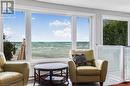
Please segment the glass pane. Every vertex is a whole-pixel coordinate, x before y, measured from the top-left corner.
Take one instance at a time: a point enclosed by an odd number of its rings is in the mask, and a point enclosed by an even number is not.
[[[70,20],[71,22],[71,17],[67,16],[65,16],[49,14],[32,13],[32,57],[33,59],[48,58],[67,58],[69,53],[69,51],[71,48],[71,27]]]
[[[108,62],[108,67],[107,78],[105,82],[107,85],[110,85],[121,82],[122,78],[121,77],[122,73],[121,75],[120,63],[121,49],[120,51],[121,47],[119,46],[98,46],[98,59],[105,60],[109,61]]]
[[[127,46],[128,44],[128,22],[126,21],[122,21],[110,20],[104,19],[103,22],[103,44],[106,45],[122,45]]]
[[[4,50],[5,56],[7,60],[15,60],[19,59],[20,60],[19,56],[21,51],[22,43],[22,42],[25,37],[25,12],[20,11],[16,11],[14,15],[9,16],[5,15],[7,16],[4,16],[3,23],[4,37],[3,35],[4,43]],[[25,57],[24,55],[23,59],[22,57],[21,60],[25,59]],[[25,51],[21,52],[25,55],[25,54]]]
[[[90,48],[90,22],[89,18],[85,17],[77,17],[77,48],[80,49],[86,49]]]
[[[130,80],[130,47],[124,47],[124,55],[125,67],[124,65],[125,69],[125,80]]]

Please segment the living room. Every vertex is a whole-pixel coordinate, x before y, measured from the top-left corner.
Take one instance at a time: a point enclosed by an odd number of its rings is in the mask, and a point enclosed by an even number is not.
[[[26,80],[26,82],[29,86],[34,84],[35,80],[35,73],[35,65],[37,70],[37,64],[52,63],[52,62],[59,63],[63,63],[67,64],[67,68],[69,72],[65,72],[66,76],[68,76],[69,83],[75,82],[84,83],[83,86],[89,85],[96,86],[90,82],[100,82],[99,84],[102,86],[102,81],[104,86],[109,85],[113,85],[129,81],[130,79],[129,71],[130,65],[129,61],[130,61],[129,55],[130,45],[130,9],[129,11],[130,5],[130,1],[117,0],[115,1],[110,0],[110,1],[97,0],[93,1],[86,0],[80,1],[79,0],[75,1],[69,0],[65,1],[47,0],[49,1],[43,0],[14,0],[16,1],[10,0],[11,1],[6,0],[2,0],[1,3],[0,26],[0,51],[4,54],[0,55],[6,58],[8,64],[16,63],[15,62],[20,64],[23,63],[27,63],[27,67],[30,68],[26,70],[27,76],[30,76]],[[97,79],[93,81],[91,81],[91,76],[90,78],[86,77],[84,78],[86,81],[77,78],[76,81],[70,76],[75,74],[73,72],[71,75],[71,68],[69,63],[72,59],[71,56],[75,58],[78,53],[86,55],[85,57],[90,57],[95,60],[95,67],[97,65],[96,60],[102,60],[108,62],[108,66],[106,66],[104,70],[106,70],[106,76],[104,73],[104,77],[103,81]],[[39,85],[39,82],[36,78],[35,86]],[[12,85],[6,84],[0,84],[2,86],[10,86]],[[23,85],[17,84],[13,86],[25,86]],[[1,58],[0,59],[0,65],[3,64]],[[11,7],[12,8],[8,8],[9,3]],[[3,81],[0,77],[0,83]],[[0,71],[4,71],[4,69],[0,69]],[[83,84],[75,84],[80,86]],[[46,72],[42,70],[43,74]],[[86,54],[86,51],[90,53]],[[22,70],[21,68],[17,70]],[[90,84],[85,84],[89,82]],[[98,75],[98,72],[95,73]],[[6,62],[4,59],[4,63]],[[12,70],[14,69],[8,68]],[[29,74],[27,73],[29,70]],[[89,58],[86,59],[89,60]],[[68,85],[71,86],[71,84]],[[85,73],[86,74],[87,70]],[[5,81],[6,82],[9,80]]]

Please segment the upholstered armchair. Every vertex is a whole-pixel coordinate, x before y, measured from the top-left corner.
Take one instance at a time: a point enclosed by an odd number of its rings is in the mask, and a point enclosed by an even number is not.
[[[0,53],[0,86],[26,86],[27,84],[28,79],[29,75],[29,68],[27,63],[23,62],[24,63],[16,62],[18,63],[10,62],[11,63],[6,62],[6,60],[4,55],[1,51]]]
[[[88,57],[94,57],[93,50],[71,50],[70,53],[70,61],[68,62],[69,66],[69,73],[70,79],[74,86],[75,83],[83,83],[96,82],[100,82],[100,86],[103,86],[103,82],[104,82],[106,78],[107,70],[108,62],[104,60],[94,60],[95,64],[95,66],[76,66],[75,61],[74,63],[73,59],[72,55],[74,54],[78,54],[80,53],[82,54],[86,53]]]

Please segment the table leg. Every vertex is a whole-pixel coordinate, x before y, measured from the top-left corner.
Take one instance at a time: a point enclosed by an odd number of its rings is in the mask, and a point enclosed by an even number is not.
[[[61,71],[61,77],[62,75],[62,69]]]
[[[68,67],[66,70],[66,80],[69,85],[68,76]]]
[[[34,68],[34,82],[33,86],[35,86],[36,80],[36,70]]]
[[[53,71],[50,70],[50,81],[52,82]]]
[[[40,77],[41,79],[40,74],[40,70],[38,70],[38,80],[40,85]]]

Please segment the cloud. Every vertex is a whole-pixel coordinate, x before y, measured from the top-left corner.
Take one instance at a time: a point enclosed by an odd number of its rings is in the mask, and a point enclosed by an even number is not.
[[[32,17],[32,20],[35,20],[37,18]]]
[[[35,22],[36,20],[36,18],[34,17],[32,17],[32,22]]]
[[[65,21],[55,20],[49,23],[50,26],[66,26],[64,27],[69,26],[71,25],[69,21],[67,21],[63,20]]]
[[[13,29],[9,27],[5,28],[4,29],[4,33],[7,38],[11,37],[12,34],[13,36]]]
[[[66,27],[62,30],[57,30],[53,31],[54,35],[54,36],[65,39],[68,38],[72,37],[71,36],[71,28],[70,27]]]
[[[60,39],[67,39],[71,37],[71,25],[69,21],[65,20],[61,21],[62,20],[55,20],[49,23],[50,26],[54,26],[50,28],[54,28],[53,32],[54,36]]]

